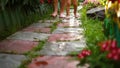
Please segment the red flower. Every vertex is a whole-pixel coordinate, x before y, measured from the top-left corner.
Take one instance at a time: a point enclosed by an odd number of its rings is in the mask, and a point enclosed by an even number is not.
[[[40,0],[40,3],[43,4],[44,2],[44,0]]]
[[[118,3],[120,3],[120,0],[118,0]]]
[[[107,56],[108,59],[112,59],[113,58],[113,54],[112,53],[108,53]]]
[[[89,50],[82,50],[78,55],[79,58],[83,58],[87,56],[91,55],[91,51]]]
[[[79,55],[78,53],[78,58],[82,59],[86,56],[84,56],[80,53]]]
[[[88,56],[86,54],[86,50],[84,50],[80,53],[84,56]]]
[[[117,54],[113,56],[113,60],[117,60],[116,61],[120,60],[119,55],[118,56]]]
[[[109,45],[107,41],[103,43],[101,47],[101,51],[105,51],[109,48],[107,48]]]
[[[87,50],[86,53],[87,56],[91,55],[91,51],[89,50]]]
[[[101,51],[110,51],[114,49],[117,49],[117,41],[115,40],[106,40],[108,41],[102,42],[103,43],[98,45],[101,47]]]
[[[113,49],[112,51],[111,49],[111,53],[114,55],[118,54],[117,53],[117,49]]]
[[[115,40],[113,40],[111,46],[112,49],[117,48],[117,41]]]
[[[117,51],[118,53],[120,56],[120,49],[119,47]]]
[[[52,0],[48,0],[48,3],[52,3]]]

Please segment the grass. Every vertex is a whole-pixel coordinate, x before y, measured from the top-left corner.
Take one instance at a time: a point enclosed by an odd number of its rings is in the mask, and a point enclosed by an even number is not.
[[[34,48],[30,51],[25,53],[24,55],[25,55],[27,59],[23,61],[22,62],[20,66],[17,68],[27,68],[27,66],[32,60],[34,58],[38,56],[41,56],[36,52],[39,51],[43,48],[43,47],[45,44],[46,40],[42,41],[39,41],[39,42],[38,46]]]
[[[40,51],[43,47],[45,44],[47,40],[42,40],[44,41],[39,41],[39,42],[38,46],[34,48],[30,51],[24,54],[25,55],[27,59],[23,61],[22,62],[20,66],[17,68],[27,68],[27,66],[32,60],[34,58],[38,56],[42,56],[40,54],[39,55],[37,51]],[[57,25],[59,21],[56,22],[55,21],[51,27],[51,32],[53,32],[57,27]],[[46,19],[46,18],[45,17],[45,19]],[[48,19],[48,18],[47,17],[47,19]]]
[[[43,20],[52,18],[50,17],[50,13],[51,14],[53,10],[51,9],[47,9],[48,8],[52,8],[50,6],[46,6],[46,8],[43,8],[47,10],[45,10],[41,11],[45,13],[37,12],[39,11],[33,12],[28,11],[30,12],[27,14],[21,10],[8,10],[0,11],[0,27],[1,25],[0,30],[0,41],[4,39],[10,35],[16,32],[17,31],[18,31],[24,28],[25,27],[26,27],[33,23],[38,21],[39,20]]]
[[[97,45],[98,43],[106,39],[105,38],[105,37],[103,33],[103,29],[102,24],[103,22],[97,19],[94,19],[87,17],[86,12],[88,9],[92,7],[92,5],[87,5],[83,7],[84,8],[79,11],[81,15],[81,18],[80,19],[82,23],[82,26],[79,27],[82,27],[84,29],[83,34],[85,36],[86,40],[87,49],[89,49],[95,51],[98,46]],[[70,54],[75,56],[76,53],[76,55],[79,53],[72,52],[74,53],[70,53]]]
[[[52,33],[57,27],[57,26],[60,21],[55,21],[57,22],[54,22],[52,26],[49,28],[51,28],[50,32]]]
[[[90,6],[86,6],[79,12],[81,12],[81,16],[82,26],[83,27],[85,31],[84,32],[85,38],[86,36],[87,49],[91,50],[92,54],[89,56],[85,58],[80,60],[81,63],[79,64],[81,65],[85,63],[89,63],[90,65],[90,67],[88,68],[114,68],[113,65],[114,65],[114,61],[112,61],[108,59],[107,60],[106,54],[108,53],[104,52],[101,52],[99,47],[98,44],[100,42],[106,40],[106,38],[103,32],[103,26],[102,28],[103,23],[104,22],[97,19],[93,19],[86,16],[86,12],[89,7]],[[117,63],[116,65],[118,65]]]
[[[106,39],[105,38],[105,37],[103,33],[103,29],[102,24],[104,22],[97,19],[93,19],[86,16],[86,12],[88,7],[87,6],[83,8],[80,12],[81,12],[81,16],[82,26],[83,27],[85,31],[84,32],[85,38],[86,36],[87,45],[93,44],[94,45],[95,45],[99,42]]]

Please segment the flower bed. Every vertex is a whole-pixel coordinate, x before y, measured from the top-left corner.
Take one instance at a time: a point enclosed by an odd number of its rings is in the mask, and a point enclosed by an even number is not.
[[[105,21],[104,23],[97,20],[96,19],[94,20],[87,18],[85,14],[86,14],[86,10],[89,9],[89,5],[85,6],[84,7],[81,12],[82,12],[82,16],[81,16],[82,18],[81,19],[83,23],[83,27],[85,28],[85,34],[87,43],[87,47],[84,49],[79,53],[78,52],[78,56],[77,56],[80,61],[79,65],[85,65],[83,64],[87,63],[91,66],[88,68],[119,68],[120,66],[120,53],[119,42],[120,44],[119,40],[120,36],[119,31],[119,27],[118,22],[120,23],[117,19],[119,19],[115,17],[117,16],[113,17],[115,16],[108,16],[112,14],[113,13],[106,12],[108,13],[106,17],[107,17],[107,22]],[[106,29],[108,30],[105,30],[105,27],[110,27]],[[109,11],[110,10],[108,9],[105,11]],[[115,13],[114,11],[113,14]],[[113,23],[111,24],[108,23]],[[110,26],[106,26],[108,25],[109,25]],[[115,3],[117,2],[113,2]],[[115,4],[114,5],[115,8]],[[113,7],[113,5],[111,6]],[[117,15],[116,13],[115,15]],[[109,22],[108,20],[109,18]],[[104,24],[108,24],[106,25]],[[115,9],[112,9],[113,10]],[[110,11],[112,12],[111,10]],[[113,21],[110,21],[111,20]],[[104,25],[104,28],[103,27]],[[111,29],[112,28],[114,29]],[[103,31],[104,30],[104,33]]]

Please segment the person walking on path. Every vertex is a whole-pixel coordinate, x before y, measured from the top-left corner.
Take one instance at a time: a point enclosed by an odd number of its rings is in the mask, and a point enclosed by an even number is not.
[[[74,14],[75,18],[78,18],[77,12],[78,2],[77,0],[67,0],[67,4],[66,11],[66,18],[69,19],[70,17],[70,11],[71,1],[74,7]]]
[[[67,2],[67,0],[61,0],[60,7],[60,18],[65,18],[65,15],[63,14],[65,6]],[[53,0],[54,12],[52,14],[53,17],[56,17],[58,14],[58,0]]]

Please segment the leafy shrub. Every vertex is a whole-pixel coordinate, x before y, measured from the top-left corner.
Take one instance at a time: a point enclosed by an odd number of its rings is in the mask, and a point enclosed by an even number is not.
[[[83,58],[82,56],[82,59],[78,53],[79,58],[78,56],[79,59],[80,57],[79,61],[80,59],[80,64],[78,65],[85,65],[83,64],[87,63],[91,66],[88,68],[119,68],[120,66],[120,57],[119,50],[120,50],[117,46],[117,41],[113,39],[112,40],[108,40],[104,41],[106,38],[103,33],[102,30],[103,30],[102,26],[102,22],[96,19],[94,20],[87,17],[86,16],[86,10],[90,8],[87,6],[86,6],[82,9],[81,13],[82,11],[81,21],[82,19],[84,30],[85,28],[85,35],[87,43],[87,51],[90,51],[90,53],[88,53],[88,55]],[[84,55],[84,52],[82,51],[83,53],[82,54]],[[103,41],[105,42],[100,42]],[[80,53],[81,55],[81,52]]]
[[[99,0],[100,4],[105,6],[107,0]]]
[[[17,31],[18,30],[22,29],[23,27],[27,26],[32,23],[40,19],[44,19],[41,17],[44,17],[50,13],[52,12],[52,5],[50,3],[49,4],[47,0],[44,0],[44,3],[41,3],[40,0],[0,0],[0,26],[3,26],[1,27],[0,28],[0,40],[3,39],[13,33]]]

